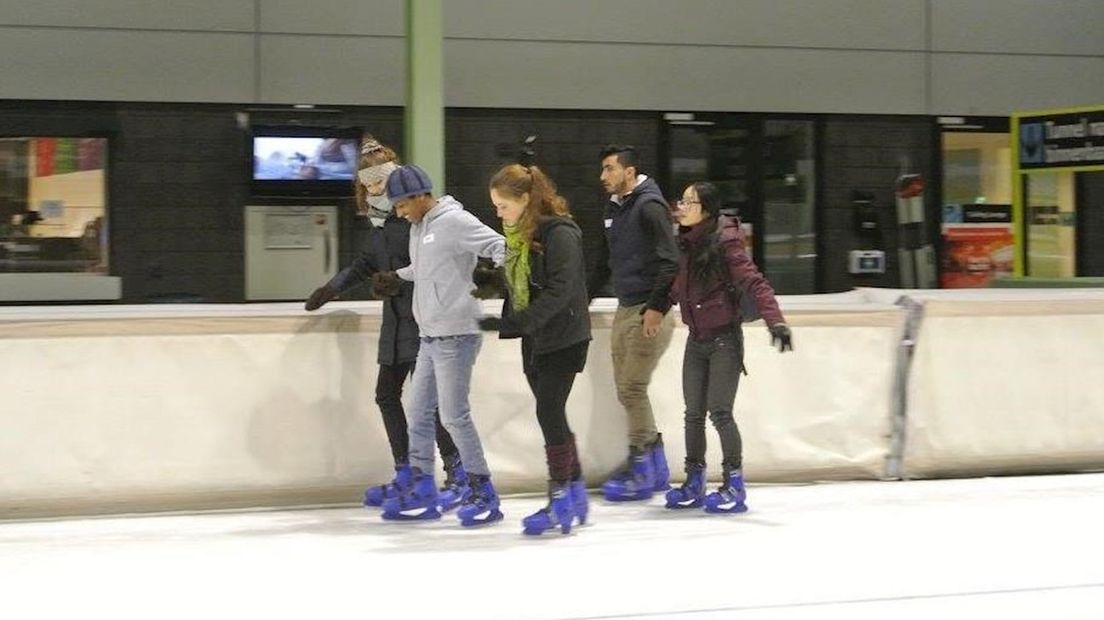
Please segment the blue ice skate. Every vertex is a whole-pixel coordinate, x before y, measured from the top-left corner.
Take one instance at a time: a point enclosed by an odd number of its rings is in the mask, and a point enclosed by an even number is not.
[[[432,520],[440,518],[441,514],[438,510],[438,496],[433,476],[429,474],[423,474],[415,468],[411,486],[401,488],[398,496],[384,501],[382,518],[386,520],[403,521]]]
[[[579,525],[585,525],[589,511],[588,492],[586,486],[585,480],[581,479],[570,482],[569,491],[572,499],[573,507]]]
[[[661,433],[658,433],[655,441],[647,447],[652,457],[654,473],[654,479],[653,491],[664,491],[670,488],[669,480],[670,478],[670,473],[666,457]]]
[[[746,494],[741,470],[737,469],[733,470],[726,468],[724,474],[724,480],[721,487],[715,492],[709,493],[705,498],[705,512],[720,514],[733,514],[746,512],[748,509],[745,502]]]
[[[680,487],[669,490],[666,494],[666,508],[675,509],[697,508],[703,506],[705,494],[705,470],[704,465],[697,463],[686,463],[687,480]]]
[[[615,502],[648,500],[653,496],[655,484],[654,459],[650,452],[631,447],[629,460],[626,466],[602,485],[602,490],[606,500]]]
[[[468,477],[457,455],[446,459],[444,465],[446,473],[446,477],[443,487],[439,490],[438,499],[441,512],[447,512],[460,505],[463,500],[470,495],[471,490]]]
[[[395,466],[395,476],[391,482],[384,484],[370,487],[364,492],[363,505],[370,507],[380,507],[387,499],[391,499],[398,496],[401,488],[410,486],[413,476],[411,469],[408,464],[399,464]]]
[[[457,511],[457,515],[462,526],[469,527],[493,523],[503,519],[503,514],[500,510],[500,502],[489,476],[473,474],[469,474],[470,494],[461,503]]]
[[[569,484],[549,482],[549,502],[547,506],[522,519],[524,535],[539,535],[548,530],[559,527],[562,533],[566,535],[570,533],[572,524],[576,516],[574,505],[574,501]]]

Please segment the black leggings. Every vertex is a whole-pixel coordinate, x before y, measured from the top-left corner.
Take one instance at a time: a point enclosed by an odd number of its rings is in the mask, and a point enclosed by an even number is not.
[[[743,346],[742,335],[738,330],[710,340],[697,341],[692,338],[687,339],[683,363],[683,390],[686,409],[684,419],[687,463],[704,464],[706,445],[705,421],[707,412],[720,438],[723,457],[723,466],[733,469],[742,468],[742,440],[732,413],[741,373],[743,358]]]
[[[525,375],[536,402],[536,413],[546,447],[550,476],[552,480],[578,479],[581,475],[574,439],[566,416],[566,403],[571,392],[577,373],[581,371],[585,363],[589,343],[585,341],[544,355],[533,356],[529,339],[523,339],[522,347]]]
[[[576,376],[575,372],[538,371],[525,374],[536,401],[536,414],[546,445],[559,445],[567,442],[571,433],[566,414],[566,404]]]
[[[414,362],[403,362],[392,365],[380,365],[376,387],[376,402],[381,412],[386,432],[395,463],[407,464],[409,453],[409,438],[407,430],[407,421],[401,399],[404,382],[414,369]],[[450,435],[441,423],[439,413],[435,416],[436,430],[436,442],[443,460],[447,460],[458,455],[458,451]]]

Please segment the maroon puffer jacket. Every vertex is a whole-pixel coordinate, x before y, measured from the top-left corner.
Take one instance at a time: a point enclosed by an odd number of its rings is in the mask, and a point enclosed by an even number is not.
[[[705,227],[702,223],[689,228],[680,228],[679,239],[680,252],[679,269],[670,292],[671,301],[680,305],[682,320],[689,327],[692,337],[699,340],[712,338],[730,330],[741,321],[739,308],[729,288],[729,283],[753,298],[761,316],[769,326],[785,322],[776,300],[773,288],[751,259],[747,251],[747,240],[736,217],[719,216],[719,242],[722,247],[730,280],[703,284],[693,279],[690,274],[688,260],[689,251],[700,244],[713,242],[713,236],[705,234]]]

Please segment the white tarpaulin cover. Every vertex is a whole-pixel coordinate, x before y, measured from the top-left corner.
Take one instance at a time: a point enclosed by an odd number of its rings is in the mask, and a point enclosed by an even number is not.
[[[1104,469],[1104,290],[992,290],[953,295],[909,295],[924,304],[924,314],[909,377],[905,474],[924,477]]]
[[[374,397],[379,306],[376,302],[333,303],[316,313],[305,313],[298,304],[44,307],[0,308],[0,469],[0,516],[150,509],[356,501],[364,484],[390,478],[391,459]],[[743,377],[735,411],[744,437],[746,471],[751,480],[797,480],[882,477],[888,450],[895,353],[904,314],[893,306],[857,303],[854,293],[817,299],[781,300],[795,334],[795,353],[782,355],[772,350],[763,324],[745,325],[748,377]],[[540,490],[546,475],[541,437],[521,367],[518,341],[499,341],[490,333],[474,370],[473,411],[496,480],[503,490]],[[615,397],[609,353],[610,308],[600,301],[594,306],[595,330],[587,370],[579,377],[568,407],[589,481],[595,485],[621,463],[626,454],[625,417]],[[683,454],[680,362],[686,331],[680,328],[653,381],[651,392],[673,472],[680,476]],[[710,428],[709,467],[718,474],[718,441]]]

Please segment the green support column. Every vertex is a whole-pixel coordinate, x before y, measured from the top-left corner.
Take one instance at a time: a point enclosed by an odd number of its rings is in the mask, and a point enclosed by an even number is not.
[[[421,166],[431,177],[437,194],[443,194],[446,186],[444,158],[444,95],[443,72],[443,0],[406,0],[407,84],[407,94],[404,118],[406,161]]]

